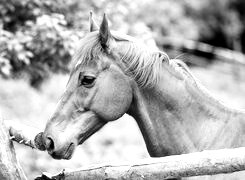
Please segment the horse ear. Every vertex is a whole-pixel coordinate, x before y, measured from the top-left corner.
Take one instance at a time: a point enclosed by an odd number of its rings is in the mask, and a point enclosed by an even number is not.
[[[111,37],[111,35],[108,24],[108,22],[105,12],[103,18],[99,31],[99,37],[101,44],[103,48],[107,48],[108,47],[108,43]]]
[[[93,13],[94,12],[90,11],[89,22],[89,31],[92,32],[100,29],[99,28],[99,27],[96,23],[93,18]]]

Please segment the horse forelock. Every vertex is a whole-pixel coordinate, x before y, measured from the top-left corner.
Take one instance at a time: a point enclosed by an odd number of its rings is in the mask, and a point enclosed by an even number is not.
[[[99,39],[99,35],[98,31],[93,31],[95,32],[91,32],[84,36],[82,40],[80,41],[77,49],[76,50],[71,62],[71,65],[72,69],[73,69],[80,65],[85,65],[89,63],[92,60],[96,59],[96,57],[100,57],[105,52],[102,47]],[[116,40],[123,41],[129,41],[133,39],[133,37],[132,37],[118,33],[114,31],[113,32],[113,36]]]
[[[99,32],[95,31],[88,34],[80,41],[77,49],[76,50],[71,62],[71,66],[72,70],[74,70],[79,66],[88,64],[91,60],[95,60],[96,58],[94,57],[97,57],[101,55],[102,53],[101,47],[99,42],[98,33]]]

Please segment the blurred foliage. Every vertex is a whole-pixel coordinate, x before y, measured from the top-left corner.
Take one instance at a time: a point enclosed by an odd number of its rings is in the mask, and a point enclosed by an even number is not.
[[[137,0],[133,1],[129,0],[104,0],[100,1],[92,0],[0,0],[0,75],[6,78],[27,78],[32,86],[39,87],[40,83],[49,76],[50,72],[55,73],[61,72],[64,73],[69,71],[68,64],[78,41],[88,29],[88,13],[91,9],[98,15],[99,19],[95,18],[99,23],[103,12],[107,13],[110,20],[112,28],[139,37],[152,43],[153,35],[156,39],[161,36],[172,36],[202,41],[217,46],[233,49],[244,52],[245,42],[245,2],[242,0],[208,0],[204,1],[188,0],[181,1],[175,0]]]
[[[43,79],[47,78],[50,72],[68,72],[68,64],[74,49],[74,43],[79,39],[79,34],[75,31],[68,28],[68,24],[63,14],[58,13],[66,10],[65,5],[62,1],[47,0],[43,1],[35,0],[2,0],[0,3],[0,61],[0,73],[5,77],[27,77],[30,81],[31,85],[35,87],[39,86]]]
[[[139,14],[139,18],[144,20],[149,27],[156,33],[155,37],[163,36],[172,36],[200,41],[210,44],[214,46],[222,47],[245,52],[245,1],[241,0],[208,0],[204,1],[188,0],[181,1],[175,0],[163,0],[165,1],[150,0],[141,10]]]

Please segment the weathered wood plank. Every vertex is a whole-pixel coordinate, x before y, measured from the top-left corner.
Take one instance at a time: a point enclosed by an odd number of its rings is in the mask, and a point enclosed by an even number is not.
[[[230,173],[245,170],[245,147],[241,148],[232,149],[212,150],[180,155],[171,156],[159,158],[151,158],[140,160],[136,162],[121,164],[123,163],[115,164],[109,164],[86,167],[73,171],[64,171],[55,176],[44,174],[40,178],[36,178],[40,180],[45,179],[73,180],[80,179],[78,180],[113,179],[118,179],[123,180],[127,179],[134,180],[149,180],[153,179],[157,180],[170,178],[187,177],[205,175],[213,175],[223,173]]]

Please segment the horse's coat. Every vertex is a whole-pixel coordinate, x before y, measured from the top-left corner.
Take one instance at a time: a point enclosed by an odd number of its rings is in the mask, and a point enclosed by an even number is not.
[[[114,32],[110,32],[106,18],[105,16],[99,31],[98,31],[91,16],[90,28],[91,31],[81,40],[81,44],[74,56],[72,64],[73,69],[70,76],[66,91],[60,101],[56,111],[47,124],[43,136],[46,148],[53,157],[58,159],[62,158],[69,159],[74,151],[76,145],[80,144],[90,136],[101,128],[105,124],[110,121],[116,120],[126,113],[134,117],[143,135],[148,151],[152,157],[157,157],[176,154],[187,153],[209,149],[229,148],[243,146],[245,145],[245,112],[242,110],[235,110],[223,104],[210,95],[210,94],[195,78],[191,73],[185,64],[178,60],[170,60],[165,53],[148,49],[129,36],[119,34]]]

